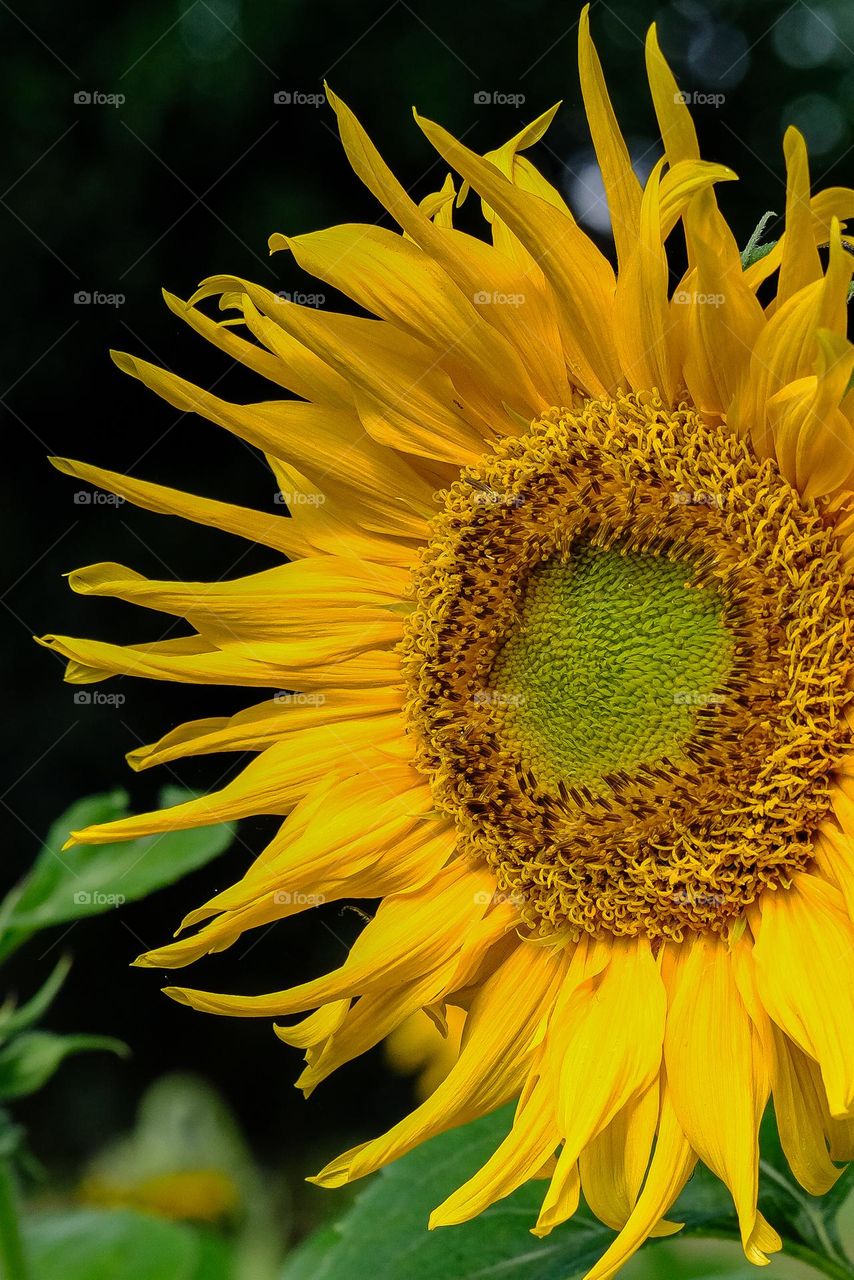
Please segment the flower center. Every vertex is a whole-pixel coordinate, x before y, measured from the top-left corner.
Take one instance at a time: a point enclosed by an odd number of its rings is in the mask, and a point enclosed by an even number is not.
[[[693,730],[693,709],[720,698],[716,691],[731,666],[732,640],[723,623],[721,594],[713,588],[692,589],[693,567],[687,562],[620,548],[602,549],[585,540],[572,547],[568,560],[547,560],[531,571],[515,628],[510,631],[494,665],[492,702],[501,715],[499,733],[518,750],[520,762],[543,782],[596,785],[617,770],[670,758],[683,759],[682,746]]]
[[[402,647],[407,722],[438,807],[456,822],[459,851],[494,867],[500,891],[514,894],[523,921],[539,935],[583,931],[681,938],[686,930],[726,931],[764,887],[778,887],[811,861],[813,834],[828,814],[834,773],[851,745],[846,663],[854,633],[850,595],[830,514],[801,498],[774,466],[723,427],[711,427],[691,408],[665,409],[653,394],[631,394],[546,413],[524,437],[510,438],[452,485],[414,578],[415,602]]]

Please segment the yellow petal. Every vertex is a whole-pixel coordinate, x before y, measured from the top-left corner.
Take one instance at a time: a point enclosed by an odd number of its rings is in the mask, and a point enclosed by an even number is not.
[[[465,147],[441,127],[416,115],[417,121],[435,148],[472,186],[501,217],[538,262],[552,286],[559,305],[562,334],[567,362],[577,383],[592,395],[615,389],[621,379],[612,335],[614,280],[613,271],[601,253],[571,219],[540,198],[511,184],[494,166]]]
[[[772,1087],[775,1113],[782,1147],[794,1176],[810,1195],[821,1196],[833,1186],[843,1170],[834,1166],[830,1159],[824,1133],[824,1095],[815,1065],[793,1045],[779,1028],[774,1028],[774,1062],[772,1072]]]
[[[564,1219],[565,1180],[574,1181],[576,1162],[584,1147],[612,1120],[627,1103],[648,1089],[660,1070],[665,1011],[665,991],[647,939],[613,941],[609,962],[602,976],[578,987],[563,1012],[549,1051],[555,1061],[557,1124],[565,1144],[536,1226],[536,1235],[545,1234]]]
[[[299,540],[292,522],[287,518],[189,494],[146,481],[139,480],[71,459],[52,457],[48,460],[59,471],[74,478],[96,486],[148,510],[162,514],[172,515],[234,534],[247,540],[271,547],[287,555],[299,552]]]
[[[182,967],[207,954],[227,949],[245,931],[290,917],[318,905],[348,897],[372,899],[407,891],[434,877],[449,858],[455,845],[455,833],[445,822],[425,820],[431,801],[430,793],[416,773],[394,766],[387,766],[343,781],[325,780],[299,804],[270,845],[238,884],[218,894],[183,920],[182,929],[217,914],[217,918],[194,935],[145,953],[135,963],[141,967]],[[393,848],[394,857],[383,852]]]
[[[815,851],[817,864],[828,880],[843,894],[850,920],[854,921],[854,821],[841,831],[832,824],[826,824],[816,839]],[[835,800],[834,808],[851,821],[854,817],[854,806],[840,789]]]
[[[292,464],[327,487],[333,498],[340,494],[365,509],[365,526],[394,534],[423,538],[426,530],[425,516],[433,513],[430,490],[390,451],[381,449],[366,438],[353,412],[282,400],[267,404],[234,405],[179,377],[135,357],[114,352],[114,359],[122,370],[133,375],[180,411],[197,413],[257,447]],[[283,303],[281,310],[309,312],[313,310]]]
[[[275,647],[262,658],[250,658],[238,650],[220,651],[198,635],[144,644],[122,646],[83,638],[50,635],[37,638],[37,643],[70,659],[64,679],[73,684],[91,684],[114,675],[127,675],[185,683],[267,687],[302,691],[355,688],[400,682],[399,656],[386,651],[367,652],[346,662],[322,663],[308,670],[303,661],[295,668],[276,660]]]
[[[490,896],[487,888],[495,883],[490,871],[483,869],[472,870],[466,861],[457,858],[412,890],[386,896],[353,945],[345,962],[335,971],[292,988],[257,996],[237,996],[177,987],[166,988],[167,995],[200,1011],[244,1017],[278,1017],[302,1012],[336,1000],[379,991],[419,977],[453,960],[458,952],[461,937],[487,913]]]
[[[342,142],[354,171],[410,238],[445,268],[467,298],[484,291],[484,282],[490,282],[495,297],[512,300],[512,305],[485,305],[486,319],[518,348],[529,374],[550,404],[564,404],[567,398],[566,381],[558,345],[552,339],[556,324],[552,299],[541,289],[541,282],[497,249],[472,236],[436,225],[423,214],[389,169],[354,114],[327,86],[327,97],[337,116]]]
[[[672,979],[665,1042],[667,1073],[680,1126],[695,1152],[730,1189],[739,1218],[743,1247],[749,1260],[760,1265],[767,1260],[756,1238],[765,1234],[757,1214],[759,1124],[769,1093],[768,1066],[760,1037],[750,1018],[739,993],[733,961],[724,941],[715,935],[701,935],[678,947]]]
[[[761,305],[744,282],[739,251],[731,232],[718,211],[713,192],[707,189],[699,192],[685,212],[684,221],[689,253],[696,266],[690,287],[684,291],[683,306],[685,314],[685,379],[693,399],[702,412],[727,414],[734,396],[746,378],[752,351],[765,322]]]
[[[220,322],[212,319],[199,309],[164,290],[163,297],[172,313],[188,324],[206,340],[232,358],[252,369],[267,380],[306,399],[317,400],[341,407],[352,407],[352,399],[345,385],[337,381],[337,376],[304,348],[299,349],[295,343],[285,360],[283,351],[273,353],[235,333],[232,322]]]
[[[345,293],[370,312],[401,328],[434,349],[437,362],[455,379],[473,375],[473,385],[491,392],[493,412],[504,403],[530,419],[548,406],[539,398],[515,349],[485,319],[474,298],[466,297],[440,266],[421,249],[384,228],[350,224],[292,238],[273,236],[270,248],[288,247],[304,270]]]
[[[582,11],[579,24],[578,57],[581,86],[586,115],[605,188],[619,264],[621,272],[635,252],[641,224],[641,187],[632,167],[631,159],[613,110],[598,55],[590,35],[589,22],[589,4]]]
[[[832,1116],[845,1117],[854,1107],[854,1043],[850,1034],[854,1019],[854,975],[850,961],[854,945],[854,930],[840,895],[829,885],[811,875],[797,874],[790,889],[764,893],[760,901],[760,920],[754,952],[759,988],[767,1011],[778,1025],[801,1050],[819,1062]]]
[[[676,81],[660,49],[655,23],[648,30],[646,41],[646,59],[647,73],[660,132],[670,166],[684,160],[698,160],[700,155],[696,132],[686,101],[685,95],[680,92]]]
[[[373,1171],[433,1135],[490,1111],[520,1091],[529,1067],[531,1047],[535,1042],[540,1023],[550,1007],[566,968],[566,957],[560,949],[547,953],[522,943],[507,958],[475,992],[468,1015],[459,1059],[440,1086],[422,1105],[382,1137],[353,1149],[332,1162],[313,1181],[325,1186],[338,1186]],[[517,993],[513,1000],[507,1000],[508,989]]]
[[[307,729],[295,740],[287,740],[274,745],[249,763],[237,777],[222,789],[168,808],[89,827],[73,833],[72,843],[98,844],[202,826],[259,814],[286,815],[314,783],[330,775],[346,776],[361,772],[369,766],[388,763],[391,751],[402,748],[402,731],[398,717],[389,717],[387,722],[353,720],[339,725],[321,725]]]
[[[579,1162],[584,1197],[591,1209],[602,1222],[618,1231],[626,1225],[635,1206],[648,1166],[658,1123],[660,1086],[657,1079],[649,1088],[626,1104],[613,1119],[582,1151]],[[681,1228],[673,1224],[661,1224],[650,1233],[656,1235],[668,1235]]]
[[[808,159],[805,140],[798,130],[790,126],[786,131],[784,145],[787,173],[785,236],[783,244],[775,306],[779,306],[805,286],[820,278],[822,271],[816,244],[813,216],[810,203],[810,185]]]
[[[392,988],[362,996],[352,1004],[338,1028],[308,1055],[308,1064],[296,1081],[296,1085],[308,1098],[316,1087],[342,1066],[370,1050],[391,1034],[400,1023],[418,1013],[428,1004],[439,998],[442,989],[445,970],[441,968]]]
[[[625,1227],[599,1260],[587,1273],[583,1280],[610,1280],[646,1240],[675,1200],[693,1171],[697,1158],[680,1126],[666,1082],[662,1090],[661,1110],[655,1146],[651,1163],[643,1188],[632,1213]]]
[[[155,743],[136,748],[126,757],[132,769],[141,770],[190,756],[235,751],[261,751],[285,737],[317,724],[334,724],[343,720],[386,714],[402,710],[402,690],[379,687],[375,689],[341,690],[305,695],[281,692],[272,699],[245,709],[230,717],[214,717],[186,723],[169,732]]]
[[[749,435],[764,457],[773,453],[773,442],[767,422],[769,400],[793,381],[813,374],[817,351],[817,334],[822,328],[844,337],[846,332],[846,298],[853,267],[850,258],[842,244],[836,223],[832,233],[827,270],[823,278],[805,286],[776,310],[758,336],[749,364],[749,373],[738,390],[728,416],[729,424],[741,435]]]
[[[665,403],[671,403],[676,388],[671,348],[673,324],[668,303],[668,266],[663,245],[659,191],[663,160],[654,167],[643,193],[639,227],[633,238],[633,248],[624,247],[625,262],[618,279],[616,294],[616,340],[622,366],[631,387],[636,390],[658,389]]]
[[[854,347],[842,336],[820,328],[815,335],[818,351],[815,376],[791,383],[767,402],[767,410],[776,456],[783,474],[807,499],[825,496],[841,488],[854,473],[854,426],[840,410],[839,405],[854,369]]]
[[[205,638],[222,649],[232,648],[256,659],[269,653],[286,665],[297,665],[308,649],[308,663],[344,660],[366,650],[383,648],[399,640],[404,619],[388,607],[400,603],[408,589],[409,572],[340,557],[309,557],[244,578],[208,583],[150,580],[122,565],[103,563],[74,571],[68,576],[72,589],[81,594],[113,597],[186,619]]]
[[[551,1088],[541,1081],[520,1099],[511,1131],[483,1167],[432,1212],[429,1224],[431,1228],[453,1225],[469,1220],[534,1177],[557,1146],[558,1139]]]
[[[286,1027],[275,1024],[274,1032],[282,1042],[298,1048],[308,1048],[332,1035],[341,1023],[352,1002],[347,999],[326,1005],[301,1019],[299,1023]]]

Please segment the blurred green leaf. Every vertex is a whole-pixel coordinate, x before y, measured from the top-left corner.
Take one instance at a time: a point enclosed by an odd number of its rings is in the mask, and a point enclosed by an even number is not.
[[[133,1132],[108,1146],[88,1166],[85,1180],[91,1199],[95,1187],[99,1194],[94,1203],[146,1206],[137,1196],[148,1183],[177,1174],[202,1172],[220,1175],[223,1192],[222,1216],[231,1222],[235,1280],[272,1280],[278,1271],[289,1214],[282,1187],[274,1197],[270,1176],[260,1172],[226,1102],[205,1080],[189,1075],[175,1073],[161,1078],[147,1089],[140,1103],[137,1122]],[[235,1205],[229,1206],[229,1190],[235,1195]],[[179,1205],[173,1201],[174,1217],[179,1217]]]
[[[22,1127],[15,1123],[7,1110],[0,1108],[0,1162],[17,1156],[22,1149],[24,1138],[24,1131]]]
[[[64,956],[59,960],[51,974],[34,997],[17,1009],[13,1003],[6,1004],[0,1011],[0,1043],[29,1028],[39,1021],[48,1009],[64,983],[71,966],[70,957]]]
[[[31,871],[0,907],[0,961],[38,930],[104,912],[176,881],[223,853],[233,839],[233,824],[223,824],[102,845],[83,845],[61,852],[71,831],[127,816],[128,797],[124,791],[118,790],[78,801],[54,823]],[[159,804],[167,808],[192,798],[195,793],[169,786],[160,793]]]
[[[66,1058],[77,1053],[97,1050],[110,1051],[124,1056],[128,1049],[120,1041],[104,1036],[84,1034],[60,1035],[44,1031],[24,1031],[0,1049],[0,1099],[7,1100],[26,1096],[41,1089]]]
[[[232,1269],[229,1246],[211,1233],[130,1211],[81,1210],[33,1217],[24,1223],[25,1240],[34,1275],[40,1280],[231,1280]]]
[[[407,1280],[414,1274],[421,1280],[469,1280],[498,1269],[503,1280],[579,1280],[614,1240],[614,1233],[594,1218],[583,1204],[574,1217],[540,1243],[530,1234],[546,1188],[544,1182],[530,1182],[468,1223],[427,1232],[429,1212],[486,1161],[506,1134],[513,1112],[509,1106],[492,1115],[431,1140],[374,1177],[340,1222],[323,1230],[288,1258],[280,1280],[336,1280],[339,1276],[358,1275],[366,1257],[371,1260],[371,1272],[388,1280]],[[830,1275],[850,1276],[850,1266],[839,1251],[821,1202],[805,1195],[784,1167],[772,1162],[782,1159],[778,1143],[769,1146],[760,1202],[778,1230],[793,1240],[798,1257],[825,1264]],[[700,1165],[668,1218],[685,1224],[684,1238],[737,1238],[732,1202],[724,1186]],[[650,1242],[645,1248],[654,1263],[656,1248],[664,1249],[667,1242]],[[667,1275],[673,1274],[671,1253],[668,1257]],[[795,1214],[793,1196],[801,1212]],[[820,1214],[820,1228],[812,1212]],[[810,1201],[808,1213],[801,1202]]]

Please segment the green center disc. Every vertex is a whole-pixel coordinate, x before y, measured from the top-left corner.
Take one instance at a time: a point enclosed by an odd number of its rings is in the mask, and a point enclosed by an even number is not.
[[[694,572],[689,564],[653,554],[598,548],[579,542],[567,561],[548,560],[532,572],[518,622],[498,654],[487,699],[495,709],[499,734],[540,783],[593,786],[607,774],[667,758],[683,759],[682,745],[689,739],[697,709],[721,700],[716,691],[730,671],[733,644],[723,622],[723,601],[716,589],[689,585]]]

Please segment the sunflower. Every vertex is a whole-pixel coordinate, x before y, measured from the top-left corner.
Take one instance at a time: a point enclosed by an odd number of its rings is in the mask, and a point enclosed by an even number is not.
[[[330,92],[349,164],[401,229],[351,224],[270,242],[359,306],[358,316],[298,305],[245,280],[217,275],[170,309],[227,354],[291,395],[237,406],[131,355],[115,361],[178,409],[198,413],[266,453],[288,513],[264,514],[65,460],[57,467],[146,508],[216,526],[282,554],[280,566],[232,582],[156,582],[113,562],[73,572],[73,590],[130,601],[187,621],[187,636],[127,646],[58,636],[42,642],[70,660],[66,678],[82,685],[121,674],[283,691],[231,717],[190,722],[128,757],[136,770],[211,751],[257,753],[224,789],[168,809],[75,832],[89,845],[266,813],[288,819],[243,879],[186,917],[187,935],[136,961],[155,968],[181,966],[323,900],[381,900],[340,969],[270,995],[228,995],[170,986],[167,994],[199,1011],[286,1020],[275,1033],[307,1056],[298,1084],[305,1093],[423,1009],[442,1027],[449,1008],[466,1011],[461,1051],[448,1075],[409,1117],[331,1162],[313,1181],[331,1188],[367,1175],[433,1135],[518,1099],[511,1130],[486,1165],[433,1212],[431,1226],[461,1223],[544,1171],[549,1179],[534,1234],[544,1236],[586,1202],[618,1234],[589,1279],[611,1277],[646,1237],[678,1229],[664,1217],[700,1159],[730,1188],[747,1258],[762,1265],[781,1239],[757,1208],[758,1126],[771,1094],[792,1172],[811,1195],[829,1189],[854,1145],[854,715],[849,667],[854,551],[854,350],[844,335],[852,260],[840,227],[854,214],[854,191],[836,187],[811,196],[806,147],[798,131],[787,131],[785,231],[769,251],[744,263],[715,192],[734,172],[700,158],[690,112],[650,30],[646,71],[666,153],[640,185],[614,114],[584,12],[578,41],[581,90],[611,212],[618,271],[581,230],[561,197],[523,153],[548,129],[553,110],[483,157],[418,115],[418,125],[457,178],[416,204],[391,173],[352,112]],[[478,195],[490,238],[455,228],[454,207]],[[216,323],[198,304],[214,297],[230,316]]]

